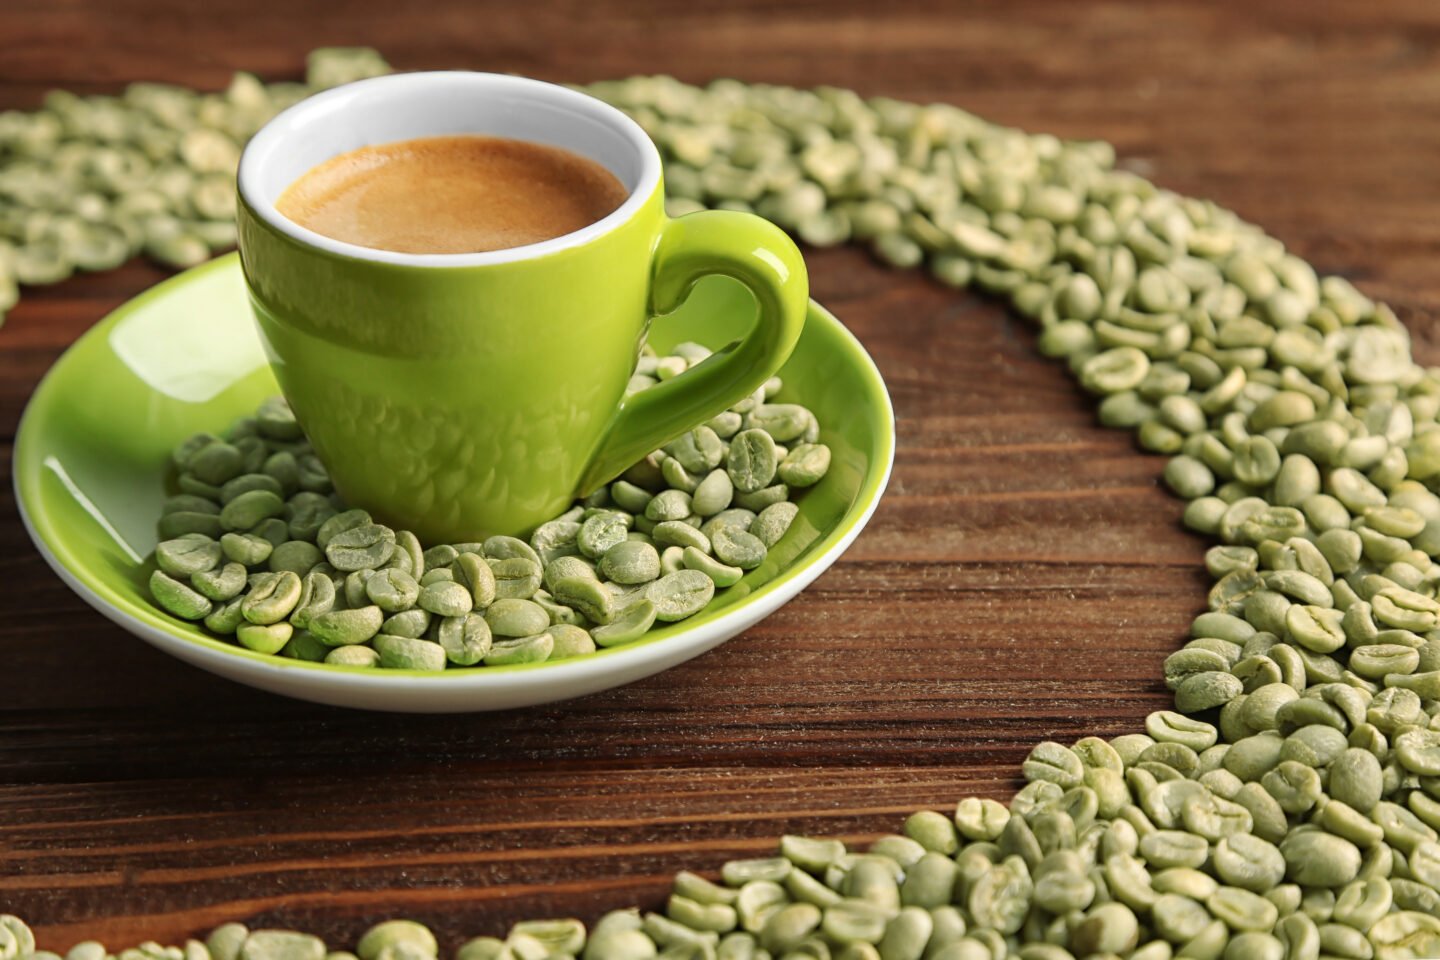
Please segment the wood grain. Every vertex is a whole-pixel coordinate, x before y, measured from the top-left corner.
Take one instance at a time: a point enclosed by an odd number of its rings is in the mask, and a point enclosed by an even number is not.
[[[1058,368],[1035,356],[1031,331],[992,303],[877,267],[860,250],[811,253],[813,290],[870,348],[894,392],[901,449],[890,490],[870,528],[837,566],[789,606],[720,650],[644,683],[569,704],[492,716],[428,718],[369,715],[292,703],[214,679],[152,652],[87,609],[40,562],[22,531],[7,483],[0,504],[0,909],[35,921],[44,947],[63,950],[81,938],[178,940],[225,920],[304,926],[342,945],[377,918],[404,913],[433,924],[447,946],[525,915],[572,914],[589,918],[614,905],[657,905],[672,871],[765,851],[784,830],[865,838],[894,828],[907,810],[1013,790],[1020,758],[1036,739],[1128,731],[1165,700],[1158,667],[1202,601],[1201,543],[1178,528],[1179,506],[1155,485],[1160,463],[1095,425],[1087,401]],[[32,107],[51,86],[109,92],[136,78],[220,88],[234,68],[291,78],[313,45],[374,43],[403,68],[466,66],[575,82],[642,72],[854,87],[866,93],[955,103],[1005,123],[1116,142],[1130,167],[1176,190],[1213,197],[1268,227],[1302,255],[1391,302],[1415,332],[1423,360],[1440,362],[1440,122],[1440,8],[1429,2],[1144,2],[868,3],[864,0],[496,3],[289,2],[216,5],[169,0],[12,0],[0,8],[0,107]],[[163,276],[137,264],[30,293],[0,332],[0,461],[9,472],[10,442],[26,397],[59,353],[102,314]]]

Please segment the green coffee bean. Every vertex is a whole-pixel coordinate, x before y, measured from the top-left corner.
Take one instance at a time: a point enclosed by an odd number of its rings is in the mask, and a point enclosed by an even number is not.
[[[777,469],[778,477],[791,488],[807,488],[819,482],[828,472],[831,461],[831,449],[824,444],[813,444],[803,443],[791,449]]]
[[[751,523],[748,532],[759,540],[767,548],[773,548],[785,534],[799,513],[799,506],[789,501],[782,501],[765,506]]]
[[[1223,656],[1211,650],[1202,648],[1185,648],[1165,658],[1164,669],[1167,686],[1176,688],[1191,676],[1202,673],[1228,670],[1231,666]]]
[[[600,561],[599,570],[602,576],[617,583],[628,585],[647,583],[660,577],[660,556],[651,544],[631,541],[624,541],[614,545],[606,551]]]
[[[1184,944],[1199,935],[1212,921],[1211,915],[1202,904],[1189,897],[1168,893],[1157,898],[1153,913],[1156,933],[1171,943]]]
[[[1362,813],[1368,813],[1381,800],[1381,764],[1372,753],[1362,749],[1350,748],[1329,765],[1329,793],[1334,800],[1343,802]]]
[[[216,503],[205,497],[182,493],[166,498],[162,505],[161,512],[162,516],[176,512],[199,513],[218,516],[221,507]]]
[[[823,911],[821,932],[833,941],[844,944],[863,943],[878,944],[885,935],[888,919],[885,913],[863,900],[844,899]]]
[[[339,513],[321,525],[316,535],[316,544],[322,551],[326,549],[333,538],[342,533],[350,530],[372,525],[373,521],[367,511],[357,509],[353,509]]]
[[[1389,914],[1370,929],[1368,939],[1374,950],[1374,956],[1379,960],[1398,960],[1403,957],[1414,957],[1440,954],[1440,921],[1431,915],[1409,910]]]
[[[254,489],[240,493],[227,501],[219,514],[222,527],[228,531],[237,531],[246,530],[265,520],[280,516],[284,509],[284,502],[277,492],[267,489]],[[222,486],[222,500],[225,495],[225,490]]]
[[[1182,744],[1193,750],[1203,750],[1213,745],[1218,738],[1218,731],[1211,725],[1171,711],[1159,711],[1149,715],[1145,721],[1146,732],[1158,742],[1169,742]]]
[[[1082,385],[1091,392],[1110,394],[1131,389],[1139,385],[1149,371],[1149,359],[1144,353],[1132,346],[1120,346],[1098,354],[1084,363],[1079,374]]]
[[[1223,960],[1285,960],[1286,946],[1276,937],[1268,933],[1252,932],[1245,932],[1234,935],[1224,949]]]
[[[714,904],[735,905],[737,895],[735,890],[715,884],[699,875],[683,870],[674,876],[674,893],[701,904]]]
[[[388,613],[397,613],[411,608],[416,602],[421,589],[413,576],[399,569],[391,568],[378,571],[366,581],[365,590],[369,601]]]
[[[728,861],[722,868],[722,878],[727,885],[734,887],[743,887],[749,884],[762,881],[777,884],[785,879],[792,868],[791,863],[783,858],[756,858],[756,859]],[[781,903],[785,899],[783,890],[778,890],[778,896]]]
[[[730,506],[734,495],[734,486],[727,469],[714,469],[701,479],[692,492],[692,510],[703,517],[708,517],[718,513]]]
[[[439,950],[436,939],[427,927],[414,921],[394,920],[380,923],[370,928],[360,939],[355,951],[360,960],[381,960],[385,951],[403,951],[412,956],[423,957],[436,957]]]
[[[594,643],[601,647],[608,647],[633,642],[645,634],[654,624],[657,618],[658,608],[650,599],[643,599],[631,605],[617,618],[610,623],[593,628],[589,633]]]
[[[317,614],[330,611],[337,602],[342,602],[343,592],[347,578],[340,574],[326,563],[322,562],[314,567],[302,580],[302,593],[296,609],[309,608],[308,612]]]
[[[495,637],[518,638],[537,635],[545,631],[550,623],[549,614],[539,605],[530,600],[516,599],[502,599],[494,601],[484,612],[484,619]],[[451,617],[461,614],[446,614]],[[468,609],[460,612],[466,613]]]
[[[325,557],[336,569],[349,572],[364,569],[377,569],[389,561],[395,550],[396,539],[394,531],[387,527],[370,522],[332,533],[324,548]]]
[[[1391,910],[1394,900],[1393,889],[1386,879],[1371,879],[1352,883],[1343,889],[1337,897],[1333,915],[1334,920],[1362,932],[1367,932]]]
[[[1182,455],[1169,459],[1164,471],[1164,478],[1168,486],[1179,496],[1189,499],[1205,496],[1215,489],[1215,477],[1211,470],[1201,461],[1192,457]]]
[[[390,669],[404,669],[428,671],[443,670],[447,660],[446,650],[441,644],[422,639],[392,636],[381,633],[373,637],[372,644],[379,657],[378,665]]]
[[[1045,852],[1025,816],[1017,816],[1011,818],[995,843],[1001,856],[1015,856],[1028,867],[1033,867],[1039,864],[1043,858]]]
[[[184,468],[203,483],[219,486],[243,473],[243,455],[235,446],[223,441],[214,440],[188,456]]]
[[[672,489],[662,492],[651,499],[646,508],[645,518],[657,523],[669,520],[683,520],[692,513],[692,498],[684,490]]]
[[[543,662],[550,658],[554,645],[554,639],[548,631],[523,637],[510,637],[494,640],[489,651],[483,659],[486,666],[494,666]]]
[[[1282,760],[1292,760],[1316,769],[1327,767],[1347,750],[1346,736],[1338,730],[1328,726],[1312,725],[1300,728],[1286,738],[1280,754]]]
[[[179,511],[164,515],[157,523],[157,532],[160,537],[166,539],[181,537],[188,534],[202,534],[211,538],[219,537],[225,532],[218,516],[205,512]]]
[[[728,527],[721,527],[711,539],[711,545],[716,557],[726,564],[748,570],[758,567],[765,559],[767,552],[766,544],[753,534]]]
[[[1116,854],[1106,858],[1103,867],[1103,874],[1108,891],[1116,900],[1125,904],[1133,909],[1148,910],[1152,908],[1157,898],[1142,861],[1130,854]]]
[[[933,932],[934,923],[928,910],[915,906],[904,906],[887,926],[885,933],[877,947],[882,960],[920,960]]]
[[[587,561],[577,556],[565,556],[557,559],[546,565],[542,579],[545,586],[553,593],[557,582],[564,579],[577,578],[584,580],[596,580],[596,574],[594,566]]]
[[[735,490],[741,493],[755,493],[769,486],[775,477],[778,466],[774,439],[767,431],[751,428],[738,433],[731,439],[726,469]]]
[[[613,546],[625,542],[628,531],[632,521],[626,515],[610,512],[602,512],[591,517],[583,524],[577,536],[577,544],[584,555],[593,559],[599,559]]]
[[[1216,671],[1207,671],[1187,677],[1176,689],[1175,700],[1177,709],[1185,713],[1194,713],[1222,705],[1243,693],[1243,685],[1239,679],[1228,673]]]
[[[236,638],[240,645],[257,653],[270,654],[278,654],[292,638],[294,629],[292,625],[286,622],[277,622],[265,624],[242,622],[236,627]]]
[[[662,547],[678,546],[682,548],[694,547],[707,554],[712,549],[709,537],[699,529],[683,521],[664,521],[656,524],[651,533],[651,537],[656,545]]]
[[[546,957],[556,954],[573,957],[585,948],[585,925],[578,920],[522,920],[510,927],[507,942],[513,944],[520,940],[537,942]]]
[[[155,559],[160,570],[174,578],[187,578],[195,574],[209,571],[220,565],[223,553],[221,545],[207,536],[192,534],[175,539],[163,541],[156,546]]]
[[[822,912],[816,905],[805,903],[791,903],[776,910],[769,916],[759,932],[760,944],[774,955],[782,955],[794,949],[821,924]]]
[[[214,609],[214,605],[211,600],[185,583],[171,577],[161,570],[157,569],[151,574],[149,586],[152,597],[161,608],[175,616],[187,620],[200,620],[209,616]]]
[[[901,872],[894,861],[874,855],[849,858],[848,874],[843,868],[847,860],[838,861],[827,873],[827,883],[833,887],[841,887],[841,892],[849,897],[865,901],[888,917],[896,914],[901,906],[899,883]],[[842,879],[832,880],[830,875],[833,870]]]
[[[688,432],[665,447],[665,452],[678,462],[686,471],[695,474],[705,474],[719,465],[724,455],[724,445],[718,436],[710,427],[702,425]]]
[[[1020,929],[1029,910],[1033,886],[1024,863],[1015,857],[1009,857],[994,866],[969,887],[967,906],[976,923],[1004,934],[1012,934]]]
[[[552,637],[552,649],[549,659],[554,660],[571,658],[595,652],[596,645],[588,631],[576,625],[561,623],[553,623],[546,631]]]
[[[663,622],[671,622],[687,618],[702,609],[714,595],[715,583],[702,572],[686,569],[658,579],[647,590],[646,597],[655,606],[657,619]]]
[[[603,920],[588,939],[583,956],[585,960],[649,960],[657,956],[656,943],[638,927],[637,917],[637,927],[628,929],[623,928],[603,929]]]
[[[258,565],[265,562],[273,550],[273,545],[267,540],[251,533],[224,533],[219,542],[226,558],[248,567]]]
[[[457,556],[451,565],[454,582],[469,592],[472,608],[483,609],[493,603],[498,594],[497,576],[489,563],[475,553],[462,553]],[[517,572],[522,573],[524,582],[534,581],[539,584],[539,566],[527,558],[517,558],[527,565]],[[528,546],[519,541],[514,541],[527,550]],[[500,563],[510,562],[507,558]],[[517,592],[513,587],[511,592]]]
[[[223,484],[220,489],[220,504],[228,505],[244,494],[254,492],[266,491],[281,497],[283,490],[281,483],[273,477],[262,473],[248,473],[237,477]],[[250,527],[274,513],[265,513],[248,523],[240,523],[228,524],[236,528]],[[226,523],[223,509],[220,514]]]
[[[613,596],[587,567],[584,573],[573,575],[562,576],[551,585],[555,601],[565,606],[576,610],[595,623],[606,624],[613,620],[617,612]]]
[[[529,599],[541,606],[550,617],[551,625],[561,625],[584,626],[589,622],[585,616],[572,608],[560,603],[547,591],[542,589],[535,592]]]
[[[696,930],[725,933],[734,929],[738,923],[736,912],[732,906],[720,903],[702,904],[677,894],[672,894],[667,902],[666,914],[669,918],[690,928]]]
[[[1205,838],[1174,830],[1158,830],[1141,838],[1139,850],[1148,863],[1161,867],[1188,867],[1197,868],[1207,861],[1210,847]]]
[[[1286,862],[1287,876],[1291,881],[1306,886],[1338,888],[1354,880],[1359,871],[1361,858],[1358,848],[1347,840],[1322,832],[1291,833],[1279,842],[1279,849]]]
[[[543,565],[547,565],[559,557],[578,552],[577,538],[582,525],[570,520],[555,520],[538,526],[532,536],[529,544],[540,558]]]
[[[1219,883],[1207,873],[1189,868],[1169,868],[1157,872],[1152,879],[1153,888],[1157,893],[1178,895],[1201,903],[1219,889]]]
[[[238,596],[222,604],[216,604],[209,615],[204,617],[203,621],[208,630],[222,636],[234,635],[239,626],[246,622],[242,612],[243,596]]]
[[[711,557],[694,547],[686,547],[681,554],[681,560],[684,569],[693,570],[703,573],[713,582],[716,588],[725,588],[739,582],[745,572],[742,568],[725,564]]]
[[[750,511],[760,512],[768,507],[785,501],[789,495],[788,487],[783,484],[776,484],[752,493],[737,493],[734,501],[737,507]]]
[[[493,597],[501,599],[531,599],[539,589],[543,579],[541,565],[528,558],[519,556],[505,559],[488,559],[484,562],[490,569],[493,580]],[[456,582],[469,588],[473,602],[477,605],[489,594],[489,586],[478,571],[469,571],[467,562],[467,572],[462,575],[458,557],[452,569],[456,574]],[[466,580],[470,576],[477,576],[478,579]],[[462,554],[461,557],[470,556],[474,554]]]
[[[1120,954],[1130,952],[1138,943],[1139,926],[1136,917],[1129,907],[1122,903],[1105,903],[1095,907],[1075,926],[1071,939],[1071,945],[1076,953],[1083,955],[1102,953]]]
[[[439,580],[419,588],[416,601],[421,608],[437,616],[448,617],[461,616],[470,612],[474,606],[473,593],[463,585],[450,580]],[[545,618],[548,625],[548,613]]]
[[[905,834],[927,850],[945,854],[952,854],[958,849],[959,841],[955,824],[947,817],[934,811],[920,811],[907,818],[904,827]]]
[[[257,930],[249,933],[239,950],[239,960],[324,960],[326,952],[324,943],[318,938],[307,934],[278,930]]]
[[[780,841],[780,855],[803,870],[814,872],[822,871],[847,853],[844,845],[841,841],[830,839],[819,839],[796,835],[784,835]]]
[[[435,638],[444,651],[449,662],[461,666],[470,666],[482,661],[491,653],[493,639],[490,627],[482,615],[473,613],[460,616],[443,618],[439,623]]]
[[[239,595],[247,585],[247,572],[243,565],[231,562],[218,569],[198,572],[191,575],[190,584],[198,592],[212,601],[225,602]]]
[[[370,605],[356,609],[333,610],[308,618],[307,629],[327,645],[335,647],[365,643],[378,633],[385,618],[382,610],[377,606]]]
[[[991,799],[965,798],[958,803],[954,817],[957,828],[961,834],[969,840],[992,841],[999,836],[1010,816],[1010,812],[1001,804]]]
[[[347,575],[343,575],[337,587],[337,598],[343,598],[343,605],[352,608],[363,606],[367,603],[367,590],[368,582],[377,572],[373,570],[367,569],[352,572]]]
[[[268,568],[275,573],[290,572],[303,577],[325,558],[315,545],[305,541],[290,540],[275,545],[268,556]]]
[[[898,834],[887,834],[874,841],[868,849],[868,854],[875,857],[886,858],[895,862],[903,872],[915,865],[927,852],[925,848],[909,837]],[[835,859],[828,867],[839,863],[844,856]]]
[[[242,616],[252,624],[263,625],[274,624],[289,617],[300,599],[302,592],[302,582],[294,572],[286,571],[281,573],[260,574],[241,604]]]
[[[1233,930],[1245,932],[1269,932],[1278,918],[1278,911],[1275,905],[1257,893],[1235,887],[1221,887],[1205,901],[1207,909],[1217,918],[1223,921]]]
[[[489,561],[499,561],[517,559],[524,559],[543,566],[540,556],[529,544],[515,537],[497,535],[489,538],[482,543],[464,543],[451,545],[450,551],[454,554],[448,562],[453,563],[466,553],[482,556]]]
[[[444,570],[449,571],[451,565],[460,555],[453,545],[441,545],[422,551],[422,557],[424,570],[419,579],[423,582],[423,578],[438,570]]]
[[[691,475],[673,456],[668,456],[660,464],[660,474],[672,488],[692,494],[700,484],[700,477]]]

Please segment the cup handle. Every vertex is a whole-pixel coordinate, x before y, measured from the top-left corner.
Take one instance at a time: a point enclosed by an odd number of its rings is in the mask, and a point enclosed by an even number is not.
[[[756,324],[746,337],[728,345],[681,375],[624,399],[582,478],[578,493],[583,496],[614,478],[645,455],[752,394],[784,364],[799,337],[808,310],[808,276],[799,249],[781,229],[757,216],[731,211],[702,211],[666,221],[653,257],[650,308],[651,315],[667,314],[682,304],[699,278],[719,274],[739,280],[755,295],[759,309]]]

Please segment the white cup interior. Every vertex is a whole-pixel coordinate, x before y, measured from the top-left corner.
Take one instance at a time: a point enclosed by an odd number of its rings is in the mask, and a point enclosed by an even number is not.
[[[629,219],[654,191],[660,177],[660,158],[654,145],[640,127],[620,111],[596,99],[561,86],[515,76],[457,71],[398,74],[360,81],[320,93],[281,112],[250,140],[239,163],[238,188],[245,202],[268,224],[305,244],[354,258],[421,266],[472,266],[533,258],[588,242]],[[603,164],[629,190],[628,200],[608,216],[575,232],[540,243],[490,252],[458,254],[411,254],[373,249],[329,238],[301,226],[279,213],[274,203],[290,184],[321,162],[362,147],[417,137],[477,134],[520,139],[563,148]]]

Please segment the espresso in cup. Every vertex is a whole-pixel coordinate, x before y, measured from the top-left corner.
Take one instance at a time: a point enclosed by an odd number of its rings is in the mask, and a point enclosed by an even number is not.
[[[525,536],[660,447],[754,393],[785,362],[803,326],[809,305],[804,261],[780,228],[752,214],[709,210],[674,219],[665,216],[660,152],[638,124],[612,106],[568,88],[513,76],[448,71],[377,77],[318,93],[281,113],[251,138],[238,165],[238,236],[249,299],[277,381],[341,497],[385,525],[434,543],[481,541],[495,535]],[[753,293],[755,322],[741,340],[688,371],[637,395],[626,392],[652,317],[672,312],[708,274],[731,277]]]
[[[598,221],[621,206],[629,192],[603,165],[573,152],[545,144],[493,136],[467,135],[426,137],[364,147],[329,159],[300,176],[277,200],[277,211],[300,225],[322,235],[359,246],[402,253],[455,254],[491,251],[527,245],[563,236]]]

